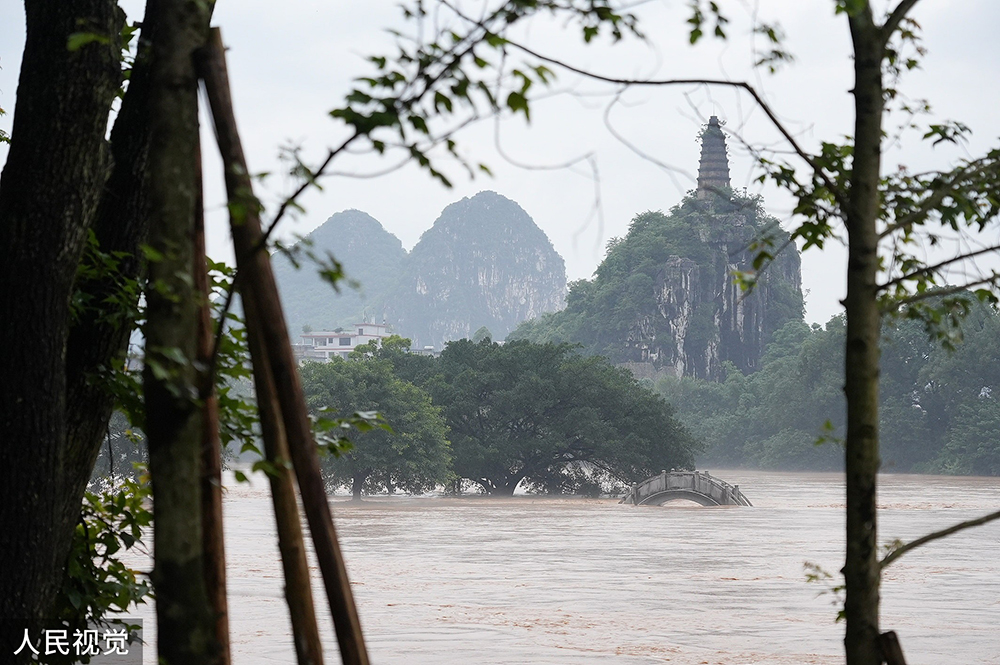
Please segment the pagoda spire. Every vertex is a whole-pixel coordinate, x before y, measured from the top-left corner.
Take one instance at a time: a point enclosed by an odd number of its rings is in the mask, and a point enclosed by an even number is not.
[[[723,189],[730,189],[730,179],[726,140],[718,116],[712,115],[701,137],[702,143],[698,178],[697,199],[703,199],[708,197],[710,193],[716,193]]]

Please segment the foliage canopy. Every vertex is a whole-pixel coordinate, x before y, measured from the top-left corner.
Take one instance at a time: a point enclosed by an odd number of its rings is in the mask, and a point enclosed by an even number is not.
[[[603,358],[580,356],[570,345],[537,344],[521,341],[500,344],[487,339],[477,344],[465,339],[449,344],[440,357],[437,375],[430,380],[429,389],[436,403],[441,404],[450,428],[456,474],[479,484],[488,494],[511,494],[523,482],[540,489],[556,491],[579,491],[582,485],[596,486],[605,481],[624,483],[641,480],[665,468],[690,468],[697,445],[689,433],[673,416],[671,406],[636,381],[627,370],[614,367]]]
[[[391,364],[384,360],[369,358],[346,361],[337,359],[328,363],[308,363],[301,368],[303,386],[310,408],[318,411],[323,410],[342,418],[357,412],[377,411],[392,429],[376,427],[351,435],[352,446],[348,450],[325,457],[323,466],[327,479],[333,486],[349,485],[356,498],[363,492],[369,493],[398,488],[411,493],[423,492],[447,481],[450,459],[445,422],[425,391],[395,376]]]

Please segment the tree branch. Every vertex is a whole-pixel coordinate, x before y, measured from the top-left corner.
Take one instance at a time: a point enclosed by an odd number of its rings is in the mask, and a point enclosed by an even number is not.
[[[965,260],[984,254],[1000,250],[1000,245],[993,245],[976,251],[960,255],[920,269],[894,278],[879,286],[877,290],[883,290],[889,287],[914,278],[919,275],[924,274],[924,275],[933,273],[941,268],[954,263]]]
[[[943,200],[952,194],[957,183],[964,178],[983,173],[989,172],[988,165],[993,165],[993,169],[997,168],[995,161],[985,157],[974,161],[953,172],[947,182],[935,188],[933,194],[925,200],[919,208],[903,218],[887,226],[879,235],[880,240],[898,230],[920,223],[928,214],[939,206]]]
[[[973,287],[996,282],[1000,279],[1000,273],[995,272],[989,277],[962,285],[918,293],[908,297],[893,301],[893,305],[895,309],[910,304],[936,297],[944,297],[961,292]]]
[[[505,43],[539,60],[596,81],[625,86],[711,85],[729,87],[745,90],[762,110],[774,126],[793,149],[798,156],[810,166],[816,175],[826,186],[842,208],[847,209],[847,199],[845,195],[819,165],[813,156],[803,149],[752,85],[744,81],[735,81],[720,79],[630,79],[610,77],[579,68],[551,57],[542,54],[505,37]],[[452,10],[461,18],[488,31],[489,27],[459,11],[456,7],[452,6]]]
[[[260,244],[256,251],[263,247],[272,233],[287,211],[304,191],[314,184],[317,179],[323,175],[335,157],[343,151],[360,136],[360,132],[355,132],[336,148],[329,149],[325,159],[315,171],[289,196],[281,203],[274,218],[268,226]]]
[[[919,0],[901,0],[900,2],[888,17],[883,25],[880,29],[883,47],[888,43],[893,34],[907,14]]]
[[[904,554],[916,548],[928,543],[945,537],[966,529],[982,525],[1000,518],[1000,510],[978,518],[959,523],[945,529],[931,533],[908,543],[902,545],[885,556],[880,563],[880,569],[884,569]]]

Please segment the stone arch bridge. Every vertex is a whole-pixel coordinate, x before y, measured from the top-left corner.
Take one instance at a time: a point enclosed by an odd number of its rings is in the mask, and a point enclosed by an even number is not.
[[[703,506],[733,505],[752,506],[751,502],[740,490],[738,485],[732,485],[705,472],[693,471],[664,471],[659,474],[631,486],[629,491],[619,503],[639,505],[661,505],[669,501],[681,499],[693,501]]]

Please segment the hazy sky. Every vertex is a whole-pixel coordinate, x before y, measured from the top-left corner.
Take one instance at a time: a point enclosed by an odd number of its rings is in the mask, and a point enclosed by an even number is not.
[[[410,249],[448,203],[490,188],[518,202],[547,234],[566,262],[569,279],[590,278],[610,237],[624,234],[633,215],[648,210],[667,210],[694,186],[698,159],[697,131],[710,114],[719,115],[746,143],[781,147],[771,126],[747,96],[727,89],[692,86],[628,90],[609,114],[613,130],[632,145],[625,145],[604,124],[612,90],[562,73],[546,99],[535,104],[529,127],[520,117],[496,123],[487,121],[463,130],[458,139],[462,153],[491,166],[494,178],[482,175],[471,181],[457,165],[444,164],[456,187],[446,189],[412,166],[375,178],[335,176],[302,200],[307,212],[282,227],[284,237],[306,233],[340,210],[355,208],[369,212]],[[841,138],[852,130],[850,41],[845,18],[833,16],[833,0],[732,0],[721,4],[733,20],[727,43],[708,39],[694,48],[687,43],[686,0],[665,0],[636,3],[647,41],[582,46],[578,31],[546,17],[534,22],[518,36],[539,51],[600,73],[637,78],[708,77],[751,81],[808,149]],[[278,157],[282,145],[299,145],[307,157],[319,156],[345,133],[326,113],[340,104],[354,77],[372,73],[364,56],[394,52],[386,27],[404,28],[396,1],[219,0],[214,18],[229,48],[229,65],[238,119],[252,171],[273,171],[263,195],[266,202],[277,201],[289,186]],[[906,75],[900,88],[909,98],[930,100],[936,118],[961,119],[975,132],[967,148],[929,148],[911,135],[886,153],[886,172],[904,163],[912,172],[939,167],[1000,144],[1000,44],[995,31],[1000,22],[1000,4],[996,0],[922,1],[913,14],[922,27],[927,54],[921,70]],[[803,287],[807,292],[807,320],[823,322],[838,311],[843,291],[844,250],[832,247],[803,256]],[[23,5],[15,0],[0,0],[0,105],[12,114],[24,35]],[[754,43],[748,31],[750,12],[781,24],[796,61],[773,76],[752,69]],[[210,237],[209,252],[217,258],[230,258],[219,162],[206,134]],[[789,199],[771,187],[758,186],[752,160],[738,141],[730,140],[732,185],[764,194],[767,209],[790,228]],[[334,165],[341,174],[368,175],[394,163],[364,155],[346,155]],[[571,169],[542,170],[523,168],[553,166],[590,154],[599,178],[585,162]],[[141,19],[142,2],[125,2],[131,19]],[[10,130],[10,115],[0,118],[0,127]],[[904,120],[894,115],[886,130]]]

